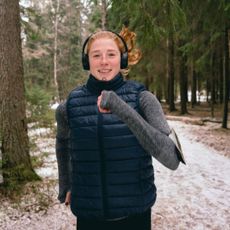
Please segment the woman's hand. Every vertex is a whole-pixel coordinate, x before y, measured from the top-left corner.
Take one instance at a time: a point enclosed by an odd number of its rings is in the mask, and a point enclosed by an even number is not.
[[[102,94],[98,97],[97,102],[97,104],[98,108],[101,113],[110,113],[110,110],[101,108],[100,104],[101,106]]]
[[[71,193],[69,190],[66,195],[65,201],[65,205],[68,206],[70,203],[71,197]]]

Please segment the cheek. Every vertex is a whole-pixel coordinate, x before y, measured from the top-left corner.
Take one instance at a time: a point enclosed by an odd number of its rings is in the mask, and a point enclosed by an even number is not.
[[[95,66],[97,63],[95,60],[89,59],[89,62],[90,66]]]
[[[120,59],[117,59],[113,61],[113,65],[119,67],[120,67]]]

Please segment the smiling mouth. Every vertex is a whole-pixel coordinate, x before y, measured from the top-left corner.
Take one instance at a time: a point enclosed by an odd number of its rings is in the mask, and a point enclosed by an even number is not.
[[[111,72],[111,69],[105,69],[101,70],[98,70],[99,73],[107,73]]]

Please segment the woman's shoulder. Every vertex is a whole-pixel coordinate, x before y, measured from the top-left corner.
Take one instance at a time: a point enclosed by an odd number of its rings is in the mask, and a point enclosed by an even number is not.
[[[158,104],[159,102],[156,96],[151,92],[147,90],[143,90],[140,94],[140,98],[139,96],[140,101],[150,101],[154,102]]]
[[[59,104],[56,109],[56,111],[62,111],[66,109],[66,100],[60,103]]]
[[[125,86],[126,88],[131,87],[136,89],[141,92],[142,91],[146,90],[146,87],[144,86],[145,85],[137,81],[133,80],[127,80],[124,82],[126,82]]]
[[[78,86],[71,91],[68,96],[67,101],[72,98],[81,96],[83,94],[87,91],[87,89],[86,85],[80,85],[82,86]]]
[[[61,117],[66,116],[66,101],[61,102],[57,107],[56,110],[56,118],[60,118]]]
[[[149,110],[147,111],[151,110],[158,113],[162,110],[162,107],[159,101],[155,95],[151,92],[147,90],[145,90],[141,92],[139,96],[139,103],[142,110]]]

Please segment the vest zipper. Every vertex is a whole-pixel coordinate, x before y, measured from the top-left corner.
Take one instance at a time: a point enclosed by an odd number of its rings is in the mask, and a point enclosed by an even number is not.
[[[106,158],[104,150],[103,135],[103,116],[99,111],[98,118],[98,140],[99,144],[100,158],[101,175],[102,189],[102,194],[103,210],[103,214],[106,219],[107,214],[107,210],[108,206],[106,199],[107,198],[106,181]]]

